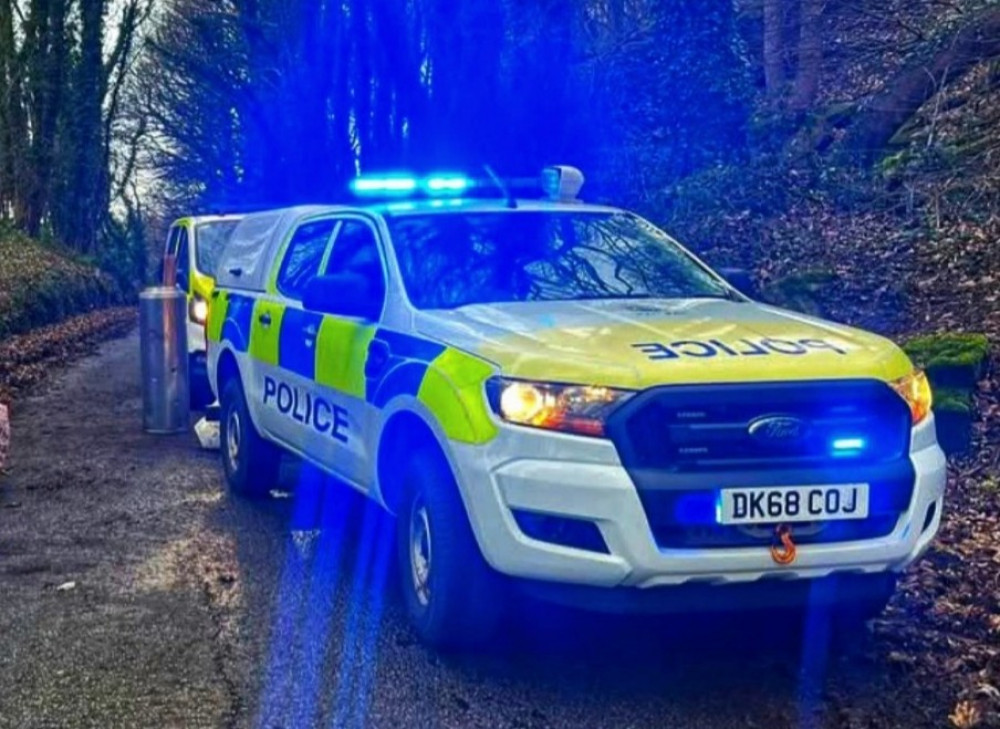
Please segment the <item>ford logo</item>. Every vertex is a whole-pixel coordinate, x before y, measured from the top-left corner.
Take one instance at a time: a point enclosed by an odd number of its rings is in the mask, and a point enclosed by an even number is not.
[[[748,432],[750,436],[759,442],[769,445],[788,445],[796,443],[802,440],[807,436],[808,424],[799,418],[788,416],[773,415],[757,418],[748,425]]]

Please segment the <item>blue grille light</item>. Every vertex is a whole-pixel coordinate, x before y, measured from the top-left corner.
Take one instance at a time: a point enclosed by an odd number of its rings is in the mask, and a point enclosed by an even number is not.
[[[681,495],[674,504],[674,517],[677,523],[683,525],[710,524],[718,522],[721,512],[721,496],[719,492],[705,490],[688,493]]]
[[[866,445],[865,439],[856,437],[854,438],[839,438],[834,440],[832,446],[834,451],[840,453],[852,451],[859,451],[864,449]]]

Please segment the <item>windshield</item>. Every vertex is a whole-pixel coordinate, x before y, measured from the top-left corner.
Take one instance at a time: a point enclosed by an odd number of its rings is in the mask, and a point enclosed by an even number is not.
[[[388,220],[404,283],[413,306],[423,309],[454,308],[474,304],[509,302],[641,298],[732,297],[734,293],[661,231],[637,216],[622,212],[507,212],[409,215]]]
[[[230,220],[207,222],[198,225],[196,239],[197,265],[198,271],[206,275],[215,276],[220,255],[229,237],[239,222],[238,219]]]

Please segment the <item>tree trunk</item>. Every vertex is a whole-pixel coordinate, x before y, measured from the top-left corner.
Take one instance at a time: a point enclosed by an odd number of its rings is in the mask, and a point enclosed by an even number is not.
[[[805,111],[811,108],[816,98],[819,86],[819,79],[822,67],[823,54],[821,26],[821,16],[825,0],[801,0],[800,29],[798,45],[798,64],[792,101],[792,108],[798,111]]]
[[[23,108],[21,73],[17,58],[19,50],[14,31],[12,0],[0,0],[0,218],[9,216],[22,207],[23,189],[19,174],[24,163],[25,147],[27,132]]]
[[[863,161],[870,162],[878,158],[896,134],[922,106],[949,83],[962,76],[979,63],[1000,56],[1000,8],[993,7],[973,17],[930,58],[922,58],[909,62],[885,84],[884,89],[859,111],[844,137],[843,144],[845,150],[859,156]]]
[[[766,93],[769,98],[774,99],[780,95],[784,81],[783,52],[783,0],[764,0],[764,29],[763,50]]]

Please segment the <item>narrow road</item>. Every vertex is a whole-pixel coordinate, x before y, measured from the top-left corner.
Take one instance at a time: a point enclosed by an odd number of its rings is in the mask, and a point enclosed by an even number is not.
[[[292,492],[261,503],[242,502],[224,493],[216,454],[200,451],[193,436],[157,437],[142,433],[137,335],[104,344],[99,354],[51,377],[33,396],[17,401],[13,415],[14,449],[8,474],[0,477],[0,727],[434,727],[831,727],[943,726],[945,714],[924,709],[935,688],[914,683],[885,656],[872,636],[832,649],[825,623],[778,615],[750,620],[601,618],[526,603],[488,653],[460,658],[440,658],[416,643],[402,616],[390,563],[392,523],[355,496],[337,487],[324,489],[313,470],[286,463],[281,487]]]

